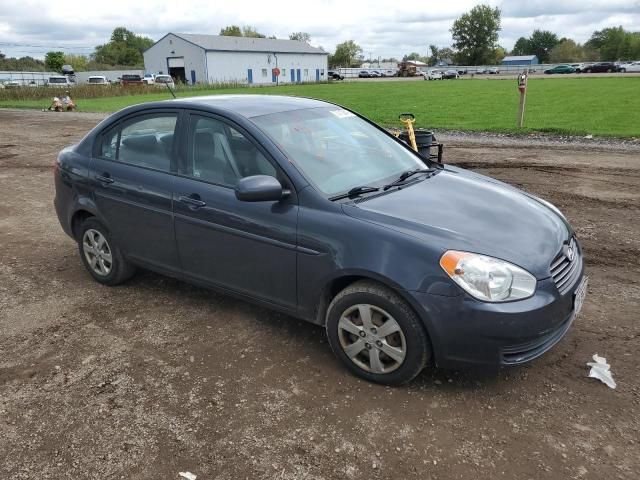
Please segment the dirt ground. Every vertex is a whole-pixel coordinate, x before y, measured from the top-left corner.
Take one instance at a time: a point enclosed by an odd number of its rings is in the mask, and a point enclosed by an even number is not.
[[[506,181],[548,199],[563,210],[576,229],[584,247],[590,282],[585,308],[569,333],[554,349],[532,364],[495,373],[426,371],[408,386],[388,389],[351,377],[332,355],[321,328],[152,273],[141,273],[122,287],[108,288],[93,282],[79,260],[76,245],[61,231],[53,207],[52,163],[60,147],[76,141],[101,118],[97,115],[0,111],[0,471],[5,479],[179,479],[178,472],[190,471],[203,479],[566,479],[638,479],[640,473],[640,149],[614,153],[572,145],[567,147],[494,145],[473,136],[447,141],[445,159]],[[615,391],[588,377],[586,364],[594,353],[607,357],[618,385]]]

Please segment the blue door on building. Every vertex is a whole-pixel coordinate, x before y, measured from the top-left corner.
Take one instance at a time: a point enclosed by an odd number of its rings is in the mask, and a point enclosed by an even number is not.
[[[196,83],[196,74],[195,70],[191,70],[191,81],[192,85],[195,85]]]
[[[316,69],[316,81],[319,82],[320,80],[320,69]]]
[[[302,70],[298,69],[296,71],[297,78],[297,82],[301,82],[301,71]]]
[[[277,79],[277,77],[274,71],[274,69],[272,69],[272,82],[275,83],[276,83]]]
[[[293,69],[290,69],[290,73],[291,81],[293,84],[295,81],[295,69],[291,68]]]
[[[251,84],[253,83],[253,80],[252,69],[248,69],[248,83]]]

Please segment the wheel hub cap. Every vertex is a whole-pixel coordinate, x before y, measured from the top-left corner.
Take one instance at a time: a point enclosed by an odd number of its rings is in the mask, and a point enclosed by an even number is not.
[[[345,354],[360,368],[368,372],[380,374],[390,373],[401,366],[406,356],[406,340],[401,328],[397,321],[387,312],[381,308],[370,304],[359,304],[348,308],[341,316],[338,325],[338,339]]]

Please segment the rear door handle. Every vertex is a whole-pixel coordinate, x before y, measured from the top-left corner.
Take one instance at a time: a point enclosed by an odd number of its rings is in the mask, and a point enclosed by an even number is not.
[[[185,195],[181,195],[177,198],[180,202],[189,204],[198,207],[202,207],[206,206],[206,202],[202,201],[197,194],[193,194],[190,196]]]
[[[98,175],[97,174],[95,178],[100,182],[109,184],[114,183],[114,179],[108,174],[104,173],[106,174]]]

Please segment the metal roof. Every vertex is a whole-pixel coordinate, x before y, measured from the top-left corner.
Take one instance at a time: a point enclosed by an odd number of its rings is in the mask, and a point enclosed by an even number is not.
[[[538,57],[535,56],[537,55],[526,55],[522,56],[505,56],[502,61],[515,61],[532,60]]]
[[[304,53],[328,55],[323,49],[314,47],[304,42],[292,40],[260,38],[212,35],[200,34],[192,34],[172,33],[176,36],[194,44],[206,50],[225,51],[269,52],[280,53]]]

